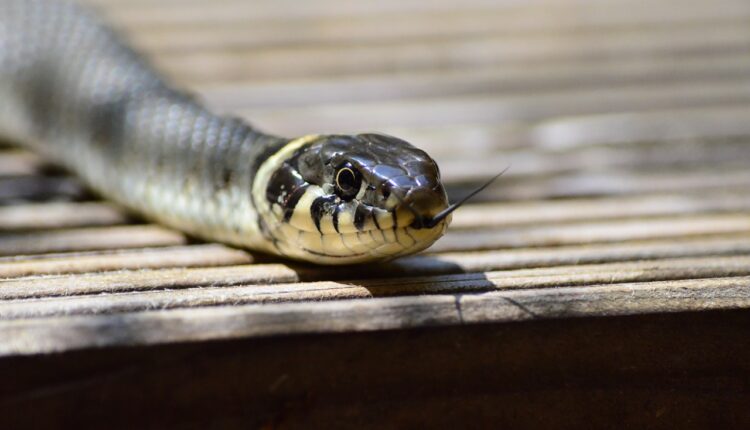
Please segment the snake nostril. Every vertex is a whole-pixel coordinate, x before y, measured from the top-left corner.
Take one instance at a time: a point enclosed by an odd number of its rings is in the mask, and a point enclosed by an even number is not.
[[[430,218],[441,211],[447,206],[447,203],[443,197],[442,199],[440,194],[430,189],[420,188],[422,189],[416,189],[409,192],[405,201],[415,212],[423,217]]]

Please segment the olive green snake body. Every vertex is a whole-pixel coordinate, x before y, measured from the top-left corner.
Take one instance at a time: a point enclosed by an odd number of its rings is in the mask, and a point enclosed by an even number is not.
[[[174,88],[89,9],[61,0],[0,0],[0,136],[23,143],[76,173],[93,190],[148,218],[201,238],[320,264],[340,264],[384,260],[420,251],[443,235],[450,220],[447,198],[435,163],[426,153],[395,137],[372,133],[353,135],[310,135],[291,140],[263,133],[238,118],[215,115],[189,94]]]

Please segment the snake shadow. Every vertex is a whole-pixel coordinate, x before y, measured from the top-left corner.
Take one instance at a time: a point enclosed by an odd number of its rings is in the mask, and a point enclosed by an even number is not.
[[[322,266],[297,262],[292,263],[269,256],[257,261],[283,263],[296,272],[300,282],[311,282],[332,281],[364,288],[368,291],[370,297],[385,297],[432,294],[456,294],[491,290],[494,286],[482,271],[468,270],[462,265],[427,254],[420,254],[385,262],[338,266]]]

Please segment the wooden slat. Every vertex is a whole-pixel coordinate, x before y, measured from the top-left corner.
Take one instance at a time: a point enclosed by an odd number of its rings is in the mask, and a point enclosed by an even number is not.
[[[742,255],[750,253],[749,235],[733,235],[718,235],[693,238],[683,238],[612,243],[465,252],[450,252],[404,258],[385,264],[355,267],[317,268],[294,265],[290,266],[302,280],[335,279],[352,279],[365,276],[369,278],[450,274],[567,265],[692,257]],[[28,276],[73,274],[130,269],[158,269],[180,267],[205,267],[252,263],[253,257],[242,251],[232,250],[219,245],[198,245],[189,247],[173,247],[125,250],[114,253],[107,251],[8,257],[0,258],[0,278],[12,278]]]
[[[544,225],[595,220],[622,219],[708,213],[743,212],[750,210],[750,193],[737,192],[663,194],[650,196],[632,196],[589,199],[571,199],[565,200],[494,203],[468,205],[454,214],[450,229],[457,230],[472,230],[491,227],[503,227],[521,225]]]
[[[574,198],[591,196],[678,193],[682,190],[689,189],[702,192],[721,192],[729,190],[745,191],[750,184],[750,178],[745,169],[734,167],[726,167],[722,170],[677,171],[671,172],[655,171],[637,172],[613,170],[606,172],[587,172],[563,174],[545,178],[538,177],[514,179],[510,177],[504,179],[500,184],[485,192],[479,200],[522,200],[560,198]],[[458,196],[468,194],[476,185],[491,176],[489,166],[479,165],[475,172],[462,171],[458,172],[451,172],[452,182],[469,182],[469,187],[449,186],[449,193]],[[508,165],[503,163],[491,171],[496,172]]]
[[[713,51],[745,53],[750,40],[750,33],[745,24],[695,28],[642,31],[626,31],[616,37],[604,39],[585,34],[557,34],[537,38],[477,37],[443,41],[368,44],[364,46],[305,47],[301,46],[259,50],[239,50],[231,49],[165,54],[155,58],[156,65],[176,79],[190,82],[224,80],[298,78],[302,77],[337,76],[420,70],[447,70],[480,66],[522,64],[543,64],[550,65],[562,62],[600,61],[610,56],[635,59],[665,56],[688,56]]]
[[[155,26],[141,20],[137,22],[121,22],[136,45],[156,54],[195,50],[257,48],[300,45],[363,44],[382,41],[440,39],[485,35],[499,35],[532,37],[547,33],[597,32],[605,38],[614,30],[661,27],[668,29],[711,24],[718,26],[749,20],[750,12],[747,7],[726,8],[676,7],[666,2],[646,8],[635,8],[627,4],[592,4],[590,8],[581,8],[574,13],[555,14],[555,10],[562,11],[566,6],[547,5],[545,14],[540,16],[537,11],[527,8],[512,10],[493,8],[474,9],[446,12],[425,11],[414,13],[335,17],[319,17],[301,20],[288,17],[276,20],[253,21],[253,16],[236,14],[226,21],[202,21],[195,23],[170,22]],[[278,30],[293,27],[293,32]]]
[[[452,96],[472,94],[526,94],[570,88],[593,88],[612,85],[661,84],[672,82],[743,77],[750,57],[741,53],[718,51],[689,56],[646,58],[615,57],[605,62],[579,61],[558,62],[551,64],[507,64],[460,68],[456,70],[370,74],[335,78],[330,77],[290,79],[282,81],[260,82],[248,78],[235,82],[197,82],[191,85],[210,105],[221,110],[235,110],[244,108],[362,102],[369,101]]]
[[[47,275],[72,274],[133,269],[146,269],[176,267],[201,267],[251,263],[253,259],[248,253],[216,244],[137,249],[120,249],[116,251],[76,252],[36,255],[25,255],[0,258],[0,278]]]
[[[0,208],[0,232],[19,230],[62,228],[124,224],[129,221],[127,216],[119,209],[110,204],[89,202],[56,202],[52,203],[20,204]]]
[[[255,118],[255,123],[267,129],[274,129],[289,135],[297,135],[314,132],[329,132],[339,129],[354,131],[385,126],[423,126],[443,124],[490,123],[526,121],[540,121],[554,116],[611,113],[633,110],[662,110],[679,107],[709,107],[713,105],[747,105],[750,101],[747,77],[734,80],[729,79],[715,82],[666,83],[652,88],[645,85],[552,91],[534,94],[499,96],[487,95],[358,104],[340,104],[321,105],[310,108],[248,109],[241,112],[247,119]],[[429,111],[430,115],[418,114]]]
[[[36,353],[112,345],[147,344],[297,333],[344,332],[384,330],[436,326],[571,317],[716,309],[731,309],[750,306],[750,279],[746,277],[669,281],[595,286],[494,292],[477,295],[445,295],[347,300],[311,303],[273,304],[205,308],[127,314],[117,317],[74,317],[9,321],[0,323],[0,355]]]
[[[271,22],[275,24],[299,20],[312,24],[322,19],[331,20],[349,20],[361,27],[367,21],[381,24],[405,15],[410,17],[409,22],[417,22],[426,15],[442,13],[446,19],[454,18],[459,21],[462,14],[478,11],[493,16],[496,22],[512,29],[547,28],[569,23],[602,25],[626,22],[636,24],[655,22],[673,25],[684,20],[742,16],[748,12],[746,3],[739,1],[723,1],[720,8],[712,7],[701,1],[677,2],[682,7],[674,8],[675,2],[617,1],[596,2],[588,1],[537,1],[520,4],[514,1],[473,0],[459,4],[447,1],[383,1],[373,4],[364,1],[352,2],[324,1],[309,5],[301,5],[296,3],[274,2],[255,3],[251,6],[240,0],[218,2],[216,8],[207,10],[201,1],[183,2],[125,2],[118,4],[110,4],[101,10],[113,21],[135,28],[186,26],[195,27],[210,25],[226,26],[235,23],[242,23],[248,26]],[[86,0],[86,3],[100,3],[96,0]],[[378,37],[387,37],[383,31]]]
[[[186,240],[182,234],[156,226],[140,226],[96,227],[77,229],[66,229],[44,232],[22,233],[12,233],[0,235],[0,256],[6,256],[22,254],[47,253],[80,250],[89,250],[115,248],[126,248],[152,246],[171,246],[184,244]]]
[[[567,265],[661,258],[721,255],[743,255],[750,252],[749,235],[734,234],[724,236],[681,238],[669,240],[653,240],[635,241],[627,243],[578,245],[485,251],[485,252],[452,252],[438,254],[428,257],[409,257],[394,262],[407,272],[411,265],[423,261],[426,265],[437,266],[446,265],[453,268],[457,266],[471,271],[542,267],[550,267],[558,265]]]
[[[120,7],[111,7],[103,11],[110,11],[109,18],[116,21],[151,25],[155,24],[217,22],[280,19],[288,19],[292,17],[309,18],[319,16],[342,16],[365,15],[393,12],[401,13],[410,12],[443,11],[450,12],[472,7],[498,7],[502,9],[514,6],[515,1],[473,0],[458,5],[454,2],[443,0],[432,1],[416,0],[400,1],[388,0],[375,3],[363,1],[354,2],[326,1],[308,5],[291,2],[267,2],[257,5],[235,0],[224,3],[222,7],[206,9],[201,2],[196,1],[178,4],[164,4],[149,2],[137,2],[135,5],[120,3]],[[548,7],[556,2],[543,0],[533,2]],[[95,5],[98,0],[87,0]]]
[[[720,166],[732,170],[740,168],[750,161],[750,139],[743,139],[716,141],[707,140],[697,143],[683,140],[675,142],[663,142],[659,145],[628,144],[606,147],[598,146],[578,149],[574,151],[524,150],[505,150],[497,155],[488,154],[480,164],[475,155],[457,150],[436,154],[435,159],[439,162],[447,183],[458,182],[461,178],[472,177],[491,176],[499,170],[498,166],[508,166],[503,179],[512,181],[544,176],[550,177],[560,174],[575,174],[586,170],[595,171],[615,170],[627,174],[634,172],[643,172],[647,174],[654,171],[682,174],[705,171],[705,166],[709,165]]]
[[[92,314],[192,307],[274,302],[334,300],[420,294],[469,293],[482,291],[622,283],[631,282],[653,282],[665,280],[709,278],[719,276],[743,276],[750,280],[750,257],[695,260],[616,264],[589,267],[583,266],[513,272],[493,272],[433,277],[392,279],[385,281],[365,281],[289,283],[300,280],[293,271],[278,265],[258,265],[226,268],[166,270],[153,273],[125,273],[75,277],[5,281],[0,286],[0,319],[9,319],[78,314]],[[42,300],[17,300],[49,296],[69,296]]]
[[[746,213],[733,214],[675,217],[606,221],[577,223],[573,224],[545,226],[526,226],[475,231],[451,231],[438,243],[430,248],[430,252],[461,251],[580,244],[607,242],[619,242],[648,239],[706,236],[718,234],[743,234],[750,233],[750,215]]]

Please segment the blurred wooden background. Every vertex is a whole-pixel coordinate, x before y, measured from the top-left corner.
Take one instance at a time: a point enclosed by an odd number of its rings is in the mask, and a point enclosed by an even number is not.
[[[271,132],[291,136],[312,132],[380,131],[404,137],[436,156],[453,198],[509,165],[499,183],[457,213],[449,233],[425,253],[380,266],[327,269],[295,264],[214,244],[198,243],[160,226],[145,224],[87,193],[80,183],[29,152],[7,145],[0,152],[0,423],[43,425],[70,423],[165,427],[337,427],[346,421],[365,427],[452,426],[475,422],[523,428],[623,425],[692,428],[748,425],[750,297],[750,4],[745,0],[698,1],[582,0],[386,0],[377,2],[262,0],[88,0],[159,68],[219,111],[234,113]]]

